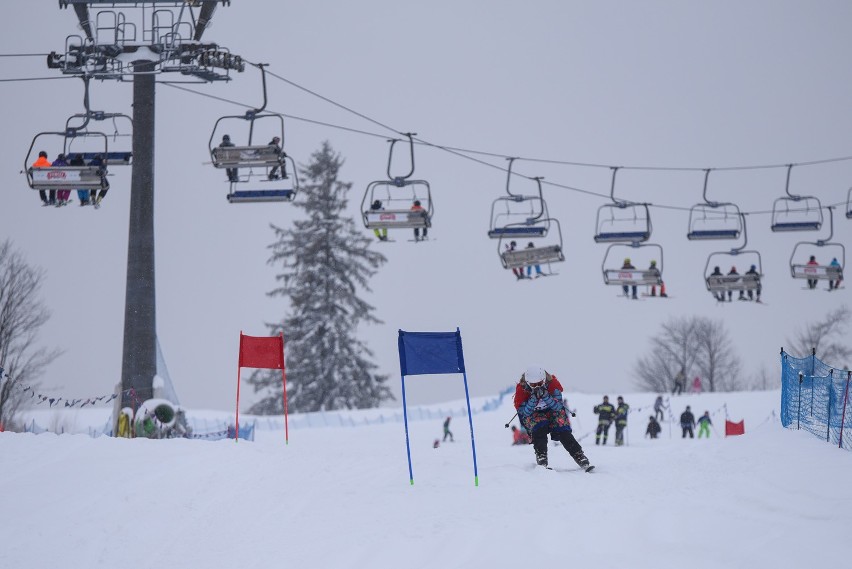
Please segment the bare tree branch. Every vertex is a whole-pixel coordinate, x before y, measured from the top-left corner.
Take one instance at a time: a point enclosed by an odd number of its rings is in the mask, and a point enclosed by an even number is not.
[[[842,306],[830,312],[820,321],[807,324],[804,329],[797,332],[793,342],[787,341],[791,348],[790,353],[801,356],[810,355],[815,348],[818,359],[839,367],[847,364],[852,356],[852,345],[849,341],[846,332],[852,318],[852,312],[846,305]]]
[[[704,381],[705,390],[712,391],[742,389],[747,383],[740,373],[740,358],[735,352],[723,324],[703,317],[692,316],[671,319],[661,325],[661,330],[658,335],[651,338],[651,350],[649,354],[639,359],[635,367],[635,383],[640,387],[650,391],[661,392],[672,390],[675,376],[682,368],[688,378],[698,374]]]
[[[30,266],[19,252],[13,249],[11,240],[0,241],[0,366],[4,371],[0,380],[0,422],[7,428],[12,428],[15,418],[24,399],[23,385],[35,386],[34,382],[43,372],[47,365],[60,355],[61,351],[35,347],[39,331],[51,315],[38,296],[45,276],[43,269]]]

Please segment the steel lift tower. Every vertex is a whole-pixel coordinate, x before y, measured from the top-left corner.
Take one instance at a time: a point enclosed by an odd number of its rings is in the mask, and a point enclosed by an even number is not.
[[[52,52],[48,57],[48,67],[68,75],[105,80],[133,81],[133,98],[132,169],[122,370],[122,407],[136,408],[140,402],[153,397],[153,380],[157,370],[154,209],[155,86],[158,75],[168,73],[181,75],[195,82],[228,81],[230,71],[242,72],[245,68],[241,58],[214,43],[203,43],[201,39],[218,5],[230,5],[230,0],[151,0],[141,1],[59,0],[60,8],[74,7],[83,35],[67,35],[62,53]]]

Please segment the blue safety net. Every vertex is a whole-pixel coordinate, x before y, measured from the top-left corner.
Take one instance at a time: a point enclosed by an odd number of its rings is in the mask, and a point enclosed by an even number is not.
[[[400,330],[398,339],[401,370],[403,376],[428,374],[453,374],[465,372],[460,332],[407,332]]]
[[[846,370],[839,370],[813,356],[797,358],[782,351],[781,357],[782,371],[782,391],[781,420],[784,427],[794,429],[803,429],[828,442],[848,450],[852,450],[852,402],[850,398],[850,385],[852,374]]]

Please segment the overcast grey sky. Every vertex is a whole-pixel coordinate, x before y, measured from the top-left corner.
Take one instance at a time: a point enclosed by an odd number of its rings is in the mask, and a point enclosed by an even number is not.
[[[253,61],[270,63],[269,70],[402,132],[412,131],[428,142],[514,156],[607,165],[709,168],[797,163],[850,155],[852,85],[845,58],[852,50],[848,29],[852,8],[848,2],[532,2],[483,1],[414,3],[387,0],[308,2],[238,1],[218,10],[206,37]],[[625,169],[618,173],[618,197],[684,209],[652,208],[653,240],[664,248],[664,272],[671,299],[630,302],[616,297],[619,288],[602,284],[601,263],[606,246],[594,244],[595,214],[607,199],[545,185],[549,212],[560,220],[567,259],[556,277],[520,283],[498,263],[496,242],[486,239],[491,202],[505,191],[505,173],[433,148],[417,147],[415,177],[430,181],[434,200],[433,241],[415,245],[404,231],[396,242],[379,246],[390,260],[373,280],[372,302],[384,323],[361,330],[398,394],[397,329],[433,331],[461,328],[472,396],[488,394],[512,384],[530,361],[557,374],[569,390],[610,393],[632,390],[632,368],[660,324],[673,316],[696,314],[724,320],[750,375],[765,366],[775,374],[778,352],[798,327],[849,300],[849,292],[808,291],[789,276],[789,256],[797,241],[813,241],[824,233],[772,234],[768,214],[749,215],[749,245],[763,254],[765,306],[746,303],[717,304],[703,286],[703,272],[708,253],[731,248],[732,242],[697,243],[686,240],[688,208],[701,201],[703,172]],[[181,402],[190,407],[229,408],[234,405],[238,332],[260,336],[286,313],[286,301],[266,297],[277,270],[266,264],[273,235],[269,223],[286,226],[299,212],[287,204],[227,204],[225,175],[208,164],[207,142],[216,119],[261,103],[259,74],[250,69],[229,83],[188,87],[246,104],[243,108],[160,85],[157,89],[156,193],[157,316],[160,341]],[[110,394],[121,372],[130,171],[113,167],[110,193],[102,208],[43,208],[20,172],[33,135],[62,128],[68,115],[82,111],[82,81],[0,83],[4,132],[0,160],[6,199],[0,209],[0,236],[11,238],[30,262],[47,269],[44,297],[53,314],[41,341],[66,350],[43,377],[42,392],[71,398]],[[285,150],[303,164],[326,138],[346,160],[340,178],[354,183],[348,207],[355,217],[368,182],[385,178],[389,132],[274,78],[269,83],[270,110],[375,133],[375,138],[288,118]],[[75,14],[47,0],[35,11],[32,2],[10,0],[0,27],[1,53],[44,53],[62,50],[66,35],[78,33]],[[746,212],[766,212],[784,191],[784,167],[712,173],[709,196],[736,203]],[[852,175],[852,161],[793,168],[790,192],[818,196],[824,204],[836,204],[834,240],[849,245],[852,223],[843,214]],[[518,160],[516,172],[607,196],[610,170]],[[408,384],[410,403],[458,398],[463,386],[453,378],[413,378]],[[93,83],[92,108],[130,114],[131,84]],[[40,58],[0,58],[1,78],[59,76]],[[486,159],[503,169],[504,159]]]

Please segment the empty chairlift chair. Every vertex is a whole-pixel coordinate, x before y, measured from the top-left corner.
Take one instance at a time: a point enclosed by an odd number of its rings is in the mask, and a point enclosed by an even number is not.
[[[542,189],[540,179],[536,179],[538,187],[538,195],[522,195],[512,193],[511,188],[512,164],[515,158],[508,158],[510,162],[507,171],[506,195],[497,198],[492,204],[488,236],[492,239],[514,238],[518,239],[537,238],[542,238],[547,235],[549,228],[547,206],[543,198]]]
[[[776,199],[773,204],[771,230],[777,232],[810,231],[820,230],[823,221],[822,207],[818,198],[811,196],[803,196],[790,194],[789,189],[792,165],[788,165],[785,191],[787,195]]]
[[[601,206],[598,210],[596,220],[596,232],[593,240],[598,243],[616,243],[621,242],[638,243],[647,241],[650,237],[652,229],[648,204],[618,200],[614,198],[615,181],[618,168],[614,167],[612,171],[611,196],[613,203]]]
[[[852,219],[852,187],[850,187],[850,188],[847,195],[846,210],[846,215],[847,219]]]
[[[713,240],[738,239],[742,230],[742,225],[739,207],[732,203],[713,202],[708,200],[706,194],[710,170],[706,169],[705,174],[703,195],[704,203],[697,204],[690,209],[689,220],[689,226],[687,236],[688,240]]]

